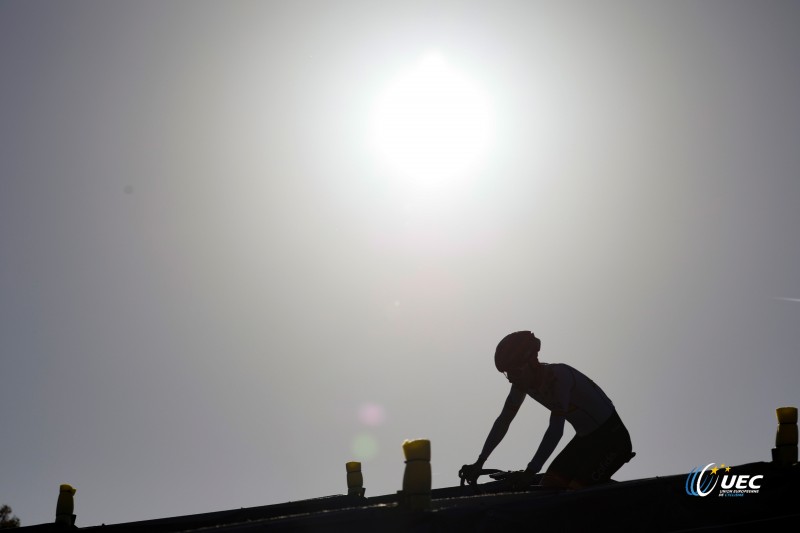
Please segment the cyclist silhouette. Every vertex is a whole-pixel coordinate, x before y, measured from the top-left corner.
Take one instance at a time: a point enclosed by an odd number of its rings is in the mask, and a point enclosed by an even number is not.
[[[495,354],[495,364],[512,385],[500,414],[492,426],[477,461],[471,465],[464,465],[458,473],[461,478],[471,484],[475,483],[488,457],[505,436],[527,394],[551,412],[548,427],[536,452],[524,471],[511,473],[506,482],[511,488],[523,488],[532,484],[536,475],[553,452],[563,435],[565,422],[569,422],[577,434],[555,458],[541,479],[541,486],[575,489],[608,481],[613,474],[634,456],[629,433],[608,396],[588,377],[567,364],[550,364],[539,362],[538,357],[542,342],[531,331],[518,331],[508,335],[498,344]]]

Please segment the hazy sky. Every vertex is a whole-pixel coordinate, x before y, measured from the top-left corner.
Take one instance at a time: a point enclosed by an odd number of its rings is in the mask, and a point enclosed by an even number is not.
[[[770,459],[779,405],[800,405],[800,208],[800,3],[788,1],[570,2],[189,2],[0,0],[0,497],[26,525],[53,520],[60,482],[74,485],[77,524],[85,526],[269,504],[346,492],[345,461],[362,459],[367,496],[401,489],[403,438],[431,438],[435,487],[455,485],[460,465],[474,461],[509,388],[491,361],[495,345],[507,332],[530,328],[543,340],[542,361],[571,363],[603,386],[630,430],[637,458],[615,476],[619,480],[682,473],[707,462],[737,464]],[[522,468],[533,457],[549,413],[529,399],[487,467]]]

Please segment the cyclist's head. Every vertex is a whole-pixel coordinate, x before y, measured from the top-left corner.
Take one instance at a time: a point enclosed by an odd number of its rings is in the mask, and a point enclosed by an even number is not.
[[[503,338],[497,346],[495,354],[495,365],[499,372],[507,372],[523,365],[531,359],[529,358],[537,359],[541,345],[541,341],[530,331],[519,331],[510,334]]]

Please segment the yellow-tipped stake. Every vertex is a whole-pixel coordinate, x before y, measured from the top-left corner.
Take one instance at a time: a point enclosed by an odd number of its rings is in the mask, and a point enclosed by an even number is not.
[[[781,407],[776,409],[776,413],[778,420],[778,424],[797,424],[798,420],[798,409],[795,407]]]
[[[406,460],[406,464],[403,481],[401,504],[411,510],[425,510],[431,508],[431,486],[430,441],[425,439],[403,441],[403,450]]]
[[[353,496],[364,497],[365,491],[363,484],[363,476],[361,470],[361,462],[346,462],[348,495]]]
[[[60,489],[59,496],[57,501],[56,516],[55,522],[59,524],[65,524],[70,526],[74,525],[75,520],[74,509],[74,495],[77,490],[68,484],[61,484]]]
[[[773,462],[781,466],[789,466],[798,462],[798,428],[797,424],[798,416],[798,412],[796,407],[782,407],[775,410],[779,421],[776,437],[776,447],[772,449]]]

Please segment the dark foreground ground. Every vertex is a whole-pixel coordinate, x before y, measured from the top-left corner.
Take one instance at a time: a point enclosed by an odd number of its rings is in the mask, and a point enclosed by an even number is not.
[[[763,475],[758,492],[722,498],[716,490],[706,497],[690,496],[687,492],[687,474],[619,482],[577,491],[547,490],[535,487],[523,492],[503,492],[497,483],[434,490],[431,511],[411,512],[399,507],[397,494],[367,498],[336,496],[272,505],[136,522],[79,528],[49,524],[24,527],[17,531],[41,532],[78,530],[90,533],[124,533],[142,531],[161,533],[185,531],[244,532],[315,531],[388,532],[537,531],[731,531],[794,530],[800,518],[800,465],[780,468],[770,463],[753,463],[734,467],[735,475]]]

